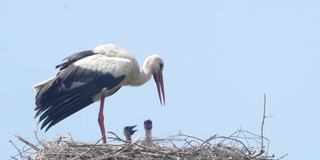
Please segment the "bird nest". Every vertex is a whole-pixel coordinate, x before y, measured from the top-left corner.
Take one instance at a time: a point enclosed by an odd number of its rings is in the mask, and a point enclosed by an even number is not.
[[[24,148],[18,150],[19,154],[10,157],[13,159],[24,159],[59,160],[61,159],[76,160],[148,160],[152,159],[159,160],[220,160],[271,160],[276,160],[275,155],[269,156],[268,153],[268,140],[265,138],[247,131],[240,130],[228,136],[223,136],[213,135],[207,139],[203,139],[187,135],[181,133],[164,138],[156,139],[152,139],[152,144],[148,144],[143,140],[139,139],[129,142],[122,139],[113,132],[109,132],[108,144],[99,144],[101,140],[94,144],[83,143],[74,141],[71,137],[59,137],[57,140],[53,141],[38,140],[37,144],[33,144],[19,136],[16,137],[25,144]]]

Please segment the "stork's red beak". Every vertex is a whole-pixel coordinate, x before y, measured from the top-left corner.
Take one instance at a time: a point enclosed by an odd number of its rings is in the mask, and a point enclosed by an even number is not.
[[[163,77],[161,69],[160,71],[157,71],[159,72],[153,74],[153,77],[156,83],[157,87],[157,89],[161,105],[165,105],[165,93],[164,88]]]

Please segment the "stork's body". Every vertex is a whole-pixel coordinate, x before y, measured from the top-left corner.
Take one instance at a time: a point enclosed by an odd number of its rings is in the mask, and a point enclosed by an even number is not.
[[[57,75],[44,82],[35,85],[34,87],[37,91],[36,100],[36,117],[40,115],[39,121],[42,122],[41,129],[45,127],[48,129],[62,120],[89,105],[92,103],[100,100],[100,107],[98,119],[99,124],[104,143],[106,142],[103,111],[104,107],[104,101],[105,97],[111,96],[123,86],[127,85],[138,86],[143,84],[150,79],[152,75],[153,75],[156,82],[161,104],[165,101],[164,96],[164,91],[162,75],[163,63],[162,59],[156,55],[149,56],[145,61],[142,72],[140,69],[137,60],[129,53],[125,50],[118,47],[112,44],[100,45],[93,50],[76,53],[66,58],[64,63],[58,65],[55,67],[60,69]]]

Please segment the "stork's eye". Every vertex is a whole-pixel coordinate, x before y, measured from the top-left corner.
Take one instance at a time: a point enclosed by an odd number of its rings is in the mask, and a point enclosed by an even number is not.
[[[164,65],[165,64],[161,63],[158,65],[160,66],[160,70],[162,70],[164,66]]]

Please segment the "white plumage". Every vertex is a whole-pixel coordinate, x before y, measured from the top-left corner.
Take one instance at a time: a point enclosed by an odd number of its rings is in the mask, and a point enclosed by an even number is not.
[[[109,73],[116,77],[120,76],[121,75],[129,75],[134,65],[130,59],[114,57],[108,57],[104,55],[100,54],[96,54],[82,59],[75,62],[74,65],[81,68],[91,70],[95,72]]]

